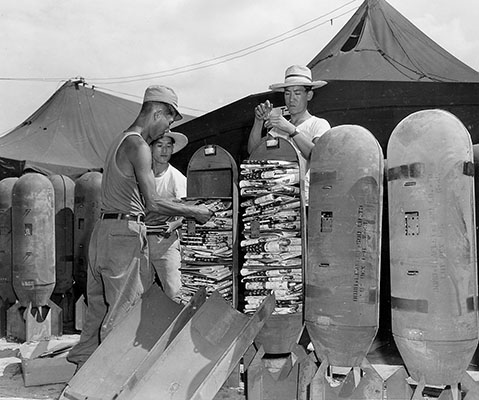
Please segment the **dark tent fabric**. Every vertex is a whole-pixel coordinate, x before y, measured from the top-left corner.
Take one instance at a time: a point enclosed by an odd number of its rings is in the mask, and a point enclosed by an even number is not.
[[[474,143],[479,143],[479,73],[444,50],[384,0],[365,0],[351,18],[330,42],[312,60],[308,65],[312,70],[314,79],[326,79],[329,85],[315,90],[308,110],[313,114],[327,119],[333,127],[342,124],[357,124],[369,129],[377,138],[385,154],[389,136],[396,125],[409,114],[422,109],[441,108],[451,112],[460,118],[470,132]],[[253,107],[269,98],[277,107],[285,104],[282,94],[266,91],[245,97],[186,123],[181,126],[182,132],[189,136],[189,146],[181,154],[182,159],[178,158],[177,162],[182,170],[186,170],[188,157],[204,144],[217,144],[223,146],[239,161],[247,157],[247,140],[254,118]]]
[[[365,0],[352,17],[338,33],[316,56],[308,65],[311,70],[314,79],[335,80],[374,80],[397,81],[468,82],[479,82],[479,73],[456,58],[432,40],[389,4],[383,0]]]
[[[11,176],[18,176],[25,171],[34,171],[46,174],[62,174],[75,177],[89,170],[101,170],[109,146],[115,136],[130,126],[138,114],[142,104],[105,93],[87,85],[81,80],[76,81],[70,80],[61,86],[48,100],[23,123],[0,138],[0,178]],[[185,121],[194,118],[183,114]]]

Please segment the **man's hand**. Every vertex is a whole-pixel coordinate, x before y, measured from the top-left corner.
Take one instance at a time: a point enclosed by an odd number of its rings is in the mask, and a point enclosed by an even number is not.
[[[203,224],[210,220],[210,219],[213,215],[213,212],[208,208],[204,205],[203,204],[195,207],[195,211],[194,216],[195,220],[200,224]]]
[[[178,229],[182,226],[182,219],[183,218],[172,221],[168,221],[167,224],[168,226],[167,233],[170,233]]]
[[[273,107],[273,104],[268,100],[267,99],[265,103],[261,103],[255,107],[255,119],[260,120],[264,121],[264,120],[268,119],[270,113]]]
[[[284,132],[288,135],[292,134],[295,132],[296,128],[292,123],[287,120],[281,115],[271,115],[268,120],[266,124],[267,129],[274,128],[275,130],[279,130]]]

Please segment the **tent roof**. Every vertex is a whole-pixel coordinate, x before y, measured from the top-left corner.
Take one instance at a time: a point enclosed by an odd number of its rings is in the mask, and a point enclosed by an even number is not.
[[[24,122],[0,138],[0,157],[26,162],[23,169],[33,169],[46,173],[64,173],[68,175],[87,170],[103,168],[104,161],[109,145],[117,134],[130,126],[138,114],[141,104],[136,102],[114,96],[89,87],[81,80],[65,82],[47,101]],[[184,115],[184,120],[192,119],[193,117]]]
[[[131,124],[140,109],[140,104],[132,101],[113,96],[86,86],[80,81],[68,81],[57,90],[48,100],[23,123],[0,138],[0,156],[16,160],[26,160],[32,167],[37,163],[41,164],[43,168],[47,165],[65,166],[84,169],[102,168],[105,155],[113,137]]]
[[[313,79],[338,80],[368,80],[401,81],[472,82],[479,82],[479,73],[462,62],[441,47],[415,26],[406,18],[384,0],[365,0],[351,18],[338,33],[308,65],[312,69]]]
[[[395,126],[407,115],[422,109],[439,108],[447,110],[459,117],[470,132],[474,143],[479,143],[479,74],[443,49],[412,24],[384,0],[366,0],[340,31],[309,64],[315,80],[324,79],[331,81],[325,87],[316,89],[308,108],[312,114],[326,118],[334,126],[345,124],[357,124],[369,129],[379,141],[385,153],[388,139]],[[245,97],[182,125],[182,131],[190,137],[189,145],[184,151],[172,157],[182,171],[186,171],[187,161],[198,148],[206,144],[217,144],[224,147],[240,162],[247,156],[247,143],[253,121],[251,112],[258,103],[268,100],[279,106],[284,104],[284,96],[278,92],[266,91]]]

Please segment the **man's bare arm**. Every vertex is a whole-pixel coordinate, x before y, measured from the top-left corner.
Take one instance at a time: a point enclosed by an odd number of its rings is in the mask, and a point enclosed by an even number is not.
[[[255,118],[253,126],[250,132],[250,134],[248,140],[248,153],[250,154],[261,142],[262,137],[261,134],[263,126],[264,121]]]
[[[212,214],[210,210],[204,206],[193,206],[180,203],[167,199],[158,197],[155,187],[154,176],[151,166],[151,152],[149,146],[140,138],[132,136],[132,140],[128,142],[125,150],[128,158],[131,163],[142,195],[143,195],[147,211],[158,213],[169,216],[182,216],[194,218],[199,222],[203,223],[209,220]]]
[[[268,99],[266,102],[258,104],[255,108],[254,112],[255,116],[254,123],[249,135],[248,142],[248,153],[250,153],[261,143],[262,137],[261,135],[265,120],[268,116],[273,106]]]

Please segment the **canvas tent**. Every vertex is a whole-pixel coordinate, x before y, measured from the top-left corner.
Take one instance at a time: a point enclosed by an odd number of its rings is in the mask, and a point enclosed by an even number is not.
[[[479,73],[463,63],[432,40],[384,0],[365,0],[356,12],[339,32],[312,60],[308,65],[312,70],[313,78],[327,80],[329,84],[316,90],[309,107],[311,113],[325,118],[334,126],[342,124],[358,124],[370,130],[377,138],[385,154],[389,135],[397,124],[410,113],[427,108],[443,108],[455,114],[468,128],[475,143],[479,143]],[[188,158],[203,144],[217,144],[227,149],[238,162],[247,157],[247,140],[254,119],[253,109],[258,103],[268,99],[278,106],[285,104],[281,94],[268,91],[251,95],[181,125],[182,132],[189,136],[189,145],[181,154],[183,158],[176,160],[181,170],[186,170]]]
[[[136,117],[141,107],[140,103],[108,94],[86,84],[83,79],[67,81],[36,111],[20,125],[0,138],[0,179],[9,176],[20,176],[24,170],[32,170],[48,174],[63,174],[75,177],[89,170],[101,169],[109,146],[115,135],[129,127]],[[183,114],[185,120],[193,118]]]
[[[318,53],[308,65],[315,78],[329,80],[364,80],[387,81],[444,82],[479,82],[479,73],[456,58],[432,40],[395,9],[384,0],[368,0],[363,2],[356,12],[333,39]]]
[[[78,174],[88,170],[102,168],[108,146],[113,137],[131,124],[140,108],[140,104],[135,102],[113,96],[89,87],[80,80],[70,80],[62,85],[48,100],[23,123],[0,138],[0,149],[1,165],[3,176],[10,171],[20,172],[26,168],[48,173],[63,173],[67,175]]]

